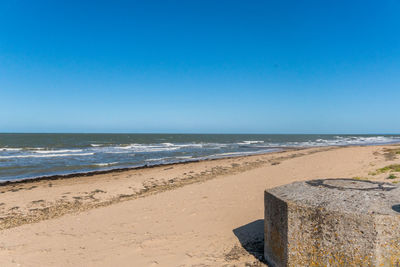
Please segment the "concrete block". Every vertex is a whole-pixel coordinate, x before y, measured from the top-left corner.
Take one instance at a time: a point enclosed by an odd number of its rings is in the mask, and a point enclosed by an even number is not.
[[[279,267],[286,266],[400,266],[400,188],[392,184],[379,182],[365,181],[350,179],[322,179],[303,182],[298,182],[270,189],[265,191],[265,231],[264,256],[270,265]]]

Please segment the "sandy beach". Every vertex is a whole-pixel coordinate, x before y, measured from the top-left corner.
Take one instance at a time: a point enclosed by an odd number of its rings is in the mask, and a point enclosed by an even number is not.
[[[69,178],[45,179],[19,183],[1,184],[0,192],[0,266],[266,266],[262,259],[263,243],[263,193],[265,189],[295,181],[322,178],[343,178],[366,179],[397,183],[400,179],[396,175],[396,164],[400,164],[400,146],[387,146],[331,147],[299,149],[267,154],[176,164]]]

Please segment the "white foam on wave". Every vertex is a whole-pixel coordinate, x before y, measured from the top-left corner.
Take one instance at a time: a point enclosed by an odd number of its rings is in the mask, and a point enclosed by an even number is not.
[[[138,144],[134,143],[134,144],[125,145],[121,145],[116,147],[112,147],[115,149],[119,149],[130,150],[134,152],[154,152],[171,151],[178,150],[182,148],[201,148],[205,146],[212,146],[216,144],[208,143],[172,143],[150,144]],[[219,148],[220,147],[224,146],[221,144],[219,144]]]
[[[334,139],[318,139],[314,141],[300,142],[293,143],[297,146],[336,146],[357,145],[369,145],[388,144],[393,143],[400,142],[400,137],[375,136],[335,136]]]
[[[106,151],[102,153],[111,154],[127,154],[132,153],[132,151],[128,151],[129,150],[125,151]],[[136,154],[131,154],[134,155]]]
[[[255,144],[251,147],[257,148],[280,147],[308,147],[331,146],[338,146],[361,145],[376,145],[385,144],[400,143],[400,137],[392,136],[393,137],[385,136],[334,136],[333,139],[320,139],[304,141],[290,141],[277,143],[269,142],[271,143]]]
[[[206,143],[169,143],[151,144],[147,144],[133,143],[131,144],[122,144],[114,146],[100,146],[102,147],[97,146],[89,149],[98,153],[121,154],[126,153],[134,153],[159,152],[163,152],[174,151],[187,148],[199,149],[203,148],[208,149],[217,149],[231,145],[231,144]]]
[[[18,151],[22,150],[22,148],[0,148],[0,151]]]
[[[103,146],[103,144],[89,144],[93,147],[98,147]]]
[[[60,157],[77,156],[86,156],[95,154],[93,153],[86,153],[74,154],[69,153],[65,154],[53,154],[35,155],[20,155],[4,156],[0,156],[0,159],[4,159],[21,158],[38,158],[55,157]]]
[[[34,153],[45,154],[64,153],[70,152],[75,153],[84,151],[81,149],[65,149],[63,150],[44,150],[34,151]]]
[[[175,144],[171,143],[160,143],[163,145],[168,147],[169,146],[175,146]]]
[[[118,162],[113,162],[109,163],[98,163],[94,164],[94,165],[102,167],[103,166],[109,166],[114,165],[120,163]]]
[[[189,143],[185,144],[175,144],[173,145],[180,148],[187,147],[200,147],[200,148],[205,146],[206,145],[212,145],[212,143],[207,143],[203,144],[197,143]]]
[[[250,140],[246,141],[243,141],[236,144],[243,145],[248,145],[253,144],[264,143],[264,141],[258,140]]]
[[[117,147],[120,149],[131,150],[129,151],[136,152],[153,152],[170,151],[179,149],[179,147],[173,146],[157,145],[153,145],[135,144],[129,144],[131,145]]]
[[[164,157],[160,158],[154,158],[144,160],[147,162],[159,161],[162,161],[166,159],[169,159],[171,157]]]

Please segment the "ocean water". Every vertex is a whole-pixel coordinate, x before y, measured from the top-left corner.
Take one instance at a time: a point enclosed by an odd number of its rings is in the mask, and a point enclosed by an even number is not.
[[[0,181],[12,180],[64,174],[81,173],[85,172],[171,163],[197,160],[201,159],[227,157],[274,152],[290,147],[342,146],[351,145],[366,145],[400,143],[400,135],[279,135],[195,134],[0,134]]]

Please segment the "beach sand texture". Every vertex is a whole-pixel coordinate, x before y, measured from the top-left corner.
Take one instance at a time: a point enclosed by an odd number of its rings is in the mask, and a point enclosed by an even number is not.
[[[263,194],[265,189],[296,181],[323,178],[350,178],[397,182],[395,164],[400,164],[399,145],[386,146],[338,147],[313,148],[260,155],[187,163],[63,179],[13,183],[0,186],[0,266],[265,266],[261,259],[263,252]]]

